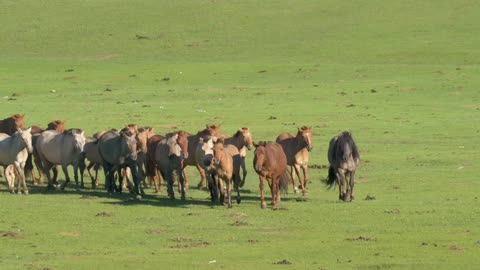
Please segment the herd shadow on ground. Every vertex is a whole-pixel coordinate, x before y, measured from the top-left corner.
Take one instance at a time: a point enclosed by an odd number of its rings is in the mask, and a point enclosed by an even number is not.
[[[153,193],[152,188],[146,188],[145,193],[141,195],[141,199],[139,199],[133,194],[126,190],[121,193],[109,193],[102,187],[95,189],[88,188],[77,190],[68,187],[64,190],[57,189],[55,190],[47,190],[45,186],[29,186],[29,196],[43,195],[48,196],[69,196],[77,200],[85,200],[110,199],[107,201],[103,201],[104,204],[132,206],[145,205],[161,207],[170,207],[189,208],[196,205],[211,207],[220,207],[223,205],[218,202],[212,202],[209,197],[209,193],[205,189],[200,190],[196,187],[190,187],[189,190],[193,190],[204,193],[204,198],[192,198],[187,190],[186,194],[186,198],[182,200],[176,186],[174,187],[175,195],[175,200],[168,197],[165,190],[159,193]],[[260,203],[260,194],[249,189],[240,189],[241,203],[250,202],[248,203]],[[296,195],[290,192],[288,195],[284,194],[281,199],[283,201],[307,201],[307,198],[301,198],[301,195]],[[235,208],[236,202],[236,192],[232,192],[232,203]],[[268,204],[271,198],[268,190],[264,196]],[[6,195],[9,193],[8,190],[1,188],[0,192]],[[26,196],[22,195],[11,194],[11,196]]]

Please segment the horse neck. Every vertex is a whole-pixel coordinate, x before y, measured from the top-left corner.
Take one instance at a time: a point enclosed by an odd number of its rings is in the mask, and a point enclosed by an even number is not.
[[[239,150],[245,146],[245,144],[243,136],[235,136],[225,139],[225,145],[229,144],[232,145],[233,145]]]
[[[307,147],[307,145],[304,141],[303,136],[302,136],[299,134],[297,134],[294,140],[295,142],[295,146],[296,150],[300,150],[306,147]]]

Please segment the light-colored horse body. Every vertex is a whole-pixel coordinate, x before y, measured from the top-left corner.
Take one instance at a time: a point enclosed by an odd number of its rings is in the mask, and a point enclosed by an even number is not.
[[[121,176],[121,169],[129,167],[133,176],[134,188],[133,192],[140,196],[139,184],[137,174],[137,141],[135,136],[136,134],[129,131],[123,132],[119,132],[111,130],[104,133],[98,140],[98,150],[102,159],[102,164],[104,169],[106,186],[108,192],[112,192],[115,190],[122,192],[122,185],[120,184],[119,189],[116,188],[115,181],[115,173]]]
[[[189,155],[188,150],[187,133],[183,131],[179,131],[179,132],[167,134],[162,140],[160,140],[156,146],[155,153],[155,159],[156,165],[163,179],[165,179],[167,183],[167,191],[168,195],[171,199],[175,199],[174,190],[173,192],[174,173],[179,179],[179,188],[181,195],[181,199],[185,201],[185,191],[186,193],[185,179],[183,173],[184,161]]]
[[[232,207],[231,199],[232,187],[232,183],[236,192],[237,190],[237,203],[240,203],[241,201],[239,190],[239,185],[241,181],[240,170],[242,159],[238,150],[234,145],[225,145],[223,139],[219,139],[214,143],[213,150],[213,157],[212,161],[214,168],[215,166],[216,174],[219,179],[220,185],[217,186],[221,194],[220,200],[223,204],[225,196],[223,185],[224,181],[226,185],[226,195],[227,207],[230,208]]]
[[[2,133],[0,135],[0,165],[4,167],[5,171],[5,176],[7,179],[8,187],[10,192],[14,192],[14,185],[15,175],[14,170],[16,170],[20,178],[18,181],[18,193],[21,193],[21,184],[23,184],[23,188],[24,194],[28,194],[28,190],[25,178],[24,170],[28,154],[33,152],[31,130],[30,128],[25,130],[19,129],[12,136]]]
[[[243,173],[242,175],[242,179],[239,185],[243,187],[246,178],[247,172],[245,164],[246,149],[251,150],[253,146],[253,140],[252,135],[248,127],[243,127],[238,130],[232,137],[225,137],[224,141],[225,145],[233,145],[237,148],[242,159],[241,164],[241,168]]]
[[[61,188],[63,190],[70,180],[67,167],[72,164],[74,168],[74,176],[77,190],[79,189],[78,180],[78,172],[80,156],[83,150],[86,140],[83,130],[78,129],[70,129],[62,133],[55,131],[44,131],[38,138],[35,146],[41,161],[43,169],[47,176],[48,180],[48,187],[46,188],[52,189],[54,188],[52,179],[50,175],[50,169],[56,165],[61,165],[65,177],[65,181]]]
[[[295,192],[299,191],[295,183],[295,173],[299,180],[303,194],[306,195],[306,188],[308,181],[308,172],[309,152],[313,149],[312,140],[312,127],[303,127],[298,129],[297,136],[289,133],[280,134],[275,141],[280,144],[285,154],[287,159],[287,164],[292,167],[290,168],[293,187]],[[300,174],[300,168],[303,172],[303,180]]]

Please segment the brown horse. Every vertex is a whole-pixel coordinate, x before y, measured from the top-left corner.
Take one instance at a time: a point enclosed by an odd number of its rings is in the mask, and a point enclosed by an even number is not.
[[[280,144],[273,142],[258,142],[258,144],[254,144],[255,148],[253,166],[259,177],[260,185],[259,183],[260,190],[261,208],[266,208],[266,204],[264,196],[264,180],[266,179],[270,187],[272,198],[272,208],[274,211],[277,207],[277,202],[280,202],[280,190],[286,190],[288,186],[287,159],[285,154]]]
[[[242,159],[241,167],[242,169],[243,175],[242,179],[240,183],[240,187],[243,187],[246,178],[247,172],[245,164],[246,151],[245,148],[249,149],[250,151],[253,147],[253,140],[252,135],[248,127],[243,127],[238,130],[232,137],[225,137],[225,144],[228,145],[234,145],[239,151],[239,153]]]
[[[205,171],[196,163],[195,156],[195,152],[200,138],[203,138],[204,140],[208,140],[208,138],[212,136],[216,137],[220,137],[220,126],[212,125],[207,125],[204,130],[198,132],[194,135],[188,134],[188,147],[189,153],[188,157],[184,161],[184,166],[196,166],[200,174],[201,179],[198,185],[198,189],[206,186],[206,178]],[[184,168],[185,181],[187,188],[189,184],[188,178]]]
[[[145,166],[146,175],[149,179],[150,186],[153,183],[155,189],[155,193],[157,193],[161,191],[161,187],[162,187],[161,183],[160,174],[157,167],[156,168],[155,154],[156,148],[159,142],[165,138],[164,136],[160,135],[152,135],[147,141],[147,152]]]
[[[296,136],[292,134],[287,133],[281,134],[277,137],[276,142],[280,144],[282,147],[287,159],[287,163],[291,168],[291,175],[294,191],[297,193],[298,189],[295,184],[295,172],[299,180],[303,195],[307,194],[306,193],[306,186],[308,182],[308,169],[309,153],[312,149],[312,128],[304,126],[299,128]],[[300,167],[303,171],[303,181],[300,175]]]
[[[241,165],[242,159],[238,150],[234,145],[224,145],[224,139],[220,138],[214,142],[213,149],[213,155],[212,162],[215,169],[218,177],[219,185],[216,185],[220,191],[221,195],[220,200],[223,203],[225,199],[225,194],[223,186],[224,181],[226,185],[227,198],[226,199],[228,208],[232,208],[231,198],[232,188],[232,183],[237,193],[237,203],[239,204],[241,201],[239,190],[239,185],[241,181],[241,178],[239,174]]]
[[[25,128],[24,117],[24,115],[16,114],[1,120],[0,121],[0,133],[4,133],[10,136],[12,136],[20,127],[20,129]]]
[[[158,142],[155,151],[155,161],[159,172],[163,179],[165,179],[167,183],[167,190],[168,196],[172,199],[174,199],[173,185],[174,173],[179,177],[179,183],[181,196],[181,200],[185,200],[185,191],[186,193],[185,181],[183,173],[183,163],[185,158],[188,158],[188,144],[187,133],[184,131],[178,131],[178,132],[166,134],[164,138]]]

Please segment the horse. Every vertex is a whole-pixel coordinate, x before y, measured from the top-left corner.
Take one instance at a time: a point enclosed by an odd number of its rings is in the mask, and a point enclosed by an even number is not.
[[[356,169],[359,165],[360,157],[357,147],[350,132],[344,131],[332,138],[329,144],[328,155],[328,159],[330,164],[329,169],[328,176],[325,182],[330,187],[337,183],[339,187],[339,199],[347,202],[354,199],[354,177]]]
[[[232,183],[234,186],[234,188],[237,193],[237,203],[238,205],[241,201],[239,190],[239,185],[241,181],[240,170],[242,159],[238,150],[236,146],[232,145],[224,145],[224,138],[219,138],[214,142],[213,151],[213,155],[212,162],[219,180],[219,185],[217,186],[221,192],[220,200],[223,204],[225,197],[223,183],[224,181],[226,183],[226,187],[227,197],[226,199],[228,208],[232,208],[231,198],[232,188]]]
[[[273,142],[267,142],[261,141],[253,145],[255,146],[253,165],[256,172],[259,176],[260,197],[261,201],[261,208],[266,208],[266,204],[264,196],[264,181],[267,180],[272,194],[272,208],[273,210],[277,209],[277,203],[280,202],[280,190],[286,190],[288,186],[287,159],[282,147],[280,144]]]
[[[154,185],[155,193],[159,193],[162,189],[161,180],[163,179],[160,179],[161,175],[156,166],[155,156],[156,148],[159,142],[165,138],[164,136],[160,135],[154,135],[147,139],[147,152],[145,164],[145,169],[146,175],[149,179],[149,185]]]
[[[164,138],[157,143],[155,151],[155,161],[159,172],[163,179],[165,179],[167,183],[167,191],[168,195],[171,199],[175,199],[173,188],[173,174],[175,173],[179,178],[179,183],[181,195],[181,199],[185,201],[185,190],[186,192],[185,179],[183,174],[184,160],[189,157],[188,146],[189,148],[187,134],[184,130],[172,133],[166,134]]]
[[[243,187],[246,178],[247,172],[245,164],[246,151],[245,148],[249,150],[253,149],[253,140],[252,135],[248,127],[243,127],[238,130],[232,137],[225,137],[224,141],[226,145],[231,145],[229,144],[236,146],[239,151],[240,155],[242,159],[241,167],[243,174],[243,175],[242,179],[240,183],[240,187]]]
[[[11,136],[21,128],[21,129],[25,128],[24,117],[24,115],[16,114],[13,115],[2,120],[0,120],[0,133],[4,133],[10,136]]]
[[[12,169],[16,170],[20,178],[18,182],[18,194],[21,194],[21,184],[23,184],[23,190],[24,194],[28,194],[28,189],[26,183],[24,171],[26,161],[29,153],[33,152],[32,141],[31,128],[25,130],[19,129],[11,136],[0,132],[0,163],[4,168],[9,190],[12,194],[14,191],[14,185],[15,173]]]
[[[297,193],[298,189],[295,183],[295,172],[299,180],[300,186],[302,190],[302,194],[305,195],[306,193],[306,188],[308,181],[308,170],[309,152],[313,149],[312,142],[312,128],[304,126],[300,128],[299,127],[296,136],[289,133],[285,133],[281,134],[277,137],[276,142],[280,144],[287,158],[287,163],[290,167],[291,171],[291,176],[294,192]],[[303,182],[300,174],[300,167],[303,172]]]
[[[25,176],[31,176],[32,182],[35,185],[40,184],[42,186],[45,173],[43,170],[42,165],[35,146],[39,135],[45,131],[45,130],[37,126],[32,126],[31,129],[33,150],[33,153],[29,154],[26,162],[25,169]],[[54,130],[60,132],[64,132],[65,128],[65,121],[59,120],[55,120],[47,124],[47,130]],[[33,162],[37,168],[39,175],[38,184],[35,180],[33,172]],[[55,165],[52,169],[54,172],[54,181],[56,181],[56,176],[58,173],[57,167]]]
[[[39,135],[35,147],[41,162],[43,170],[47,174],[48,184],[47,189],[54,189],[52,178],[50,176],[50,170],[55,165],[61,165],[65,177],[65,181],[61,186],[62,191],[70,181],[67,167],[72,164],[74,168],[74,177],[76,184],[76,189],[79,190],[78,181],[78,176],[79,158],[84,147],[86,141],[83,130],[77,128],[73,128],[64,131],[63,133],[48,130]]]
[[[195,158],[195,152],[200,138],[207,139],[211,136],[218,137],[222,136],[220,134],[220,126],[214,125],[206,125],[205,129],[201,131],[198,131],[196,135],[188,134],[188,147],[189,153],[188,158],[185,159],[184,163],[184,167],[191,166],[196,166],[200,174],[201,178],[200,182],[197,186],[199,189],[206,186],[206,177],[205,173],[201,167],[201,166],[196,163]],[[188,188],[189,182],[184,168],[184,172],[186,185]]]
[[[98,140],[98,151],[102,159],[102,165],[104,169],[106,186],[109,193],[111,193],[115,190],[121,193],[122,191],[122,187],[121,183],[118,189],[115,184],[115,171],[121,176],[121,169],[128,167],[131,171],[134,184],[134,188],[133,193],[137,194],[137,198],[141,198],[137,174],[137,141],[135,136],[136,134],[129,131],[122,131],[120,132],[111,130],[104,133]]]
[[[210,193],[211,197],[211,201],[214,202],[219,199],[218,180],[216,176],[216,170],[214,166],[212,161],[213,157],[213,150],[214,142],[218,139],[212,136],[204,140],[203,138],[199,138],[199,143],[197,144],[197,148],[195,152],[195,160],[198,165],[202,168],[206,175],[208,185],[208,189]]]

